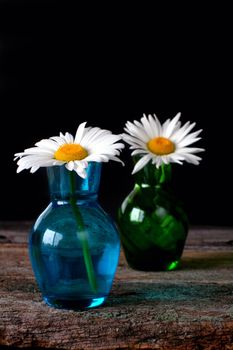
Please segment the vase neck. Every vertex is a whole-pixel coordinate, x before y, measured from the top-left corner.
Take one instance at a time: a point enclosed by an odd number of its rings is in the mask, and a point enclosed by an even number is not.
[[[86,200],[84,199],[95,200],[97,199],[100,180],[101,172],[101,163],[93,162],[89,162],[87,170],[87,177],[84,179],[79,176],[76,172],[67,170],[64,166],[60,166],[48,167],[47,170],[48,181],[49,185],[50,195],[52,201],[61,200],[69,201],[71,197],[75,197],[78,201],[78,199]]]
[[[166,185],[170,182],[171,178],[171,164],[167,165],[163,164],[158,168],[150,162],[143,169],[137,173],[135,175],[136,184],[143,188],[144,187],[160,187]]]

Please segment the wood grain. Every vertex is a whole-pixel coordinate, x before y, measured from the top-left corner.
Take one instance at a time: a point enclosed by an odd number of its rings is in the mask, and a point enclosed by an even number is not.
[[[179,270],[170,272],[141,272],[133,270],[128,267],[122,254],[112,291],[105,305],[99,308],[82,312],[67,311],[50,308],[41,300],[41,296],[37,288],[28,258],[27,239],[30,223],[5,223],[0,230],[0,349],[16,348],[51,349],[151,349],[181,350],[204,349],[210,350],[233,349],[233,229],[196,228],[190,231],[182,260],[182,265]]]

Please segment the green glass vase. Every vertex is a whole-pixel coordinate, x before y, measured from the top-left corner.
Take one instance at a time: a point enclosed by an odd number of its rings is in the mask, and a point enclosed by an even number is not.
[[[127,261],[130,267],[137,270],[150,271],[168,271],[176,269],[179,265],[188,232],[188,221],[187,216],[181,204],[172,191],[171,187],[171,164],[161,166],[157,169],[151,162],[135,175],[136,182],[133,190],[126,198],[119,209],[118,222],[121,240]]]

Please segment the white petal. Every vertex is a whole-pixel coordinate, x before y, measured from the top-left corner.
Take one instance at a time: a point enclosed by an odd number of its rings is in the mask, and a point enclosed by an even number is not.
[[[160,122],[156,115],[157,114],[153,114],[154,118],[158,131],[158,136],[162,136],[162,127]]]
[[[185,159],[183,155],[175,153],[168,155],[167,156],[167,160],[168,158],[169,162],[178,161],[184,161]]]
[[[168,163],[169,165],[169,158],[166,156],[168,155],[164,155],[163,157],[162,155],[162,159],[163,163],[167,165]]]
[[[183,164],[182,160],[181,160],[177,158],[171,158],[170,162],[172,163],[176,163],[182,165]]]
[[[82,164],[83,168],[87,168],[88,166],[88,161],[86,161],[86,158],[85,160],[81,160],[80,163]]]
[[[31,148],[25,149],[23,153],[23,155],[31,155],[35,154],[40,155],[48,155],[46,154],[53,155],[54,153],[54,151],[46,149],[44,149],[37,147],[33,147]]]
[[[76,170],[77,174],[82,178],[85,179],[87,176],[87,172],[85,170],[79,171],[81,170]]]
[[[179,147],[185,147],[190,145],[200,140],[202,138],[198,137],[200,138],[192,138],[187,137],[179,143]]]
[[[176,154],[194,153],[197,153],[205,151],[204,149],[200,148],[193,148],[189,147],[185,147],[183,148],[179,148],[176,150]]]
[[[153,133],[152,127],[151,126],[145,114],[144,114],[142,118],[141,117],[141,121],[144,127],[145,131],[149,137],[151,139],[152,139],[154,134]]]
[[[147,154],[148,152],[148,151],[140,149],[138,149],[134,150],[131,154],[133,156],[139,154]]]
[[[71,171],[74,169],[74,162],[73,161],[69,161],[66,165],[66,168]]]
[[[120,150],[120,151],[125,148],[125,145],[122,143],[115,143],[109,146],[110,148],[114,148]]]
[[[190,134],[185,135],[187,136],[182,136],[182,139],[181,137],[178,141],[176,137],[173,137],[172,139],[177,145],[177,143],[183,147],[182,143],[188,142],[189,140],[193,139],[197,140],[193,142],[195,142],[200,139],[202,138],[197,139],[197,135],[198,137],[199,135],[202,131],[202,129],[199,130]]]
[[[66,142],[64,138],[58,136],[54,136],[54,137],[49,138],[53,140],[60,146],[63,146],[61,145],[66,144]]]
[[[81,169],[84,169],[88,167],[88,162],[85,160],[86,161],[82,160],[76,160],[75,162],[74,160],[75,167],[77,167]]]
[[[79,144],[80,144],[80,143],[82,139],[85,127],[85,126],[87,122],[84,122],[80,124],[76,132],[74,143]]]
[[[44,162],[48,160],[49,160],[53,159],[49,157],[36,156],[34,155],[30,155],[19,159],[17,163],[18,165],[22,165],[26,168],[29,168],[31,165],[32,164],[40,162]]]
[[[74,143],[74,139],[72,135],[70,133],[66,132],[65,137],[66,142],[69,144],[73,144]]]
[[[51,160],[45,160],[35,161],[31,163],[31,166],[45,167],[49,166],[53,166],[53,160],[49,159]]]
[[[189,124],[191,123],[189,122],[186,123],[186,124],[173,134],[174,140],[175,138],[176,142],[178,142],[182,141],[185,136],[195,127],[196,123]]]
[[[23,165],[19,165],[16,171],[18,173],[19,173],[23,170],[26,169]]]
[[[139,127],[130,122],[126,122],[126,127],[123,129],[131,135],[138,138],[144,142],[147,142],[151,139],[142,127]]]
[[[163,136],[167,138],[169,138],[173,132],[180,118],[181,114],[182,113],[178,113],[170,122],[166,128],[166,132]]]
[[[96,139],[94,143],[93,141],[92,147],[105,146],[105,147],[109,145],[111,145],[120,140],[121,138],[121,136],[119,135],[108,134],[103,137]]]
[[[166,135],[167,129],[170,123],[170,119],[168,119],[163,123],[162,128],[162,135]]]
[[[186,161],[195,165],[199,165],[199,160],[200,162],[201,158],[195,155],[191,154],[185,154],[184,156]]]
[[[152,139],[153,138],[158,137],[160,133],[161,126],[160,123],[157,122],[155,118],[154,118],[150,115],[148,116],[151,127],[153,135]]]
[[[113,134],[109,131],[104,129],[97,128],[98,130],[93,134],[91,134],[91,130],[83,137],[81,145],[84,147],[89,145],[90,143],[91,145],[93,144],[97,141],[102,139],[106,137],[107,136]]]
[[[133,170],[132,174],[134,174],[142,169],[151,159],[151,155],[150,154],[146,154],[148,155],[143,156],[136,164]]]
[[[125,165],[123,161],[122,162],[120,158],[119,160],[119,158],[114,156],[110,156],[109,159],[115,161],[119,162],[124,166]]]
[[[146,144],[142,141],[133,137],[130,136],[126,134],[123,134],[123,140],[133,146],[140,146],[145,149],[147,149]]]
[[[135,120],[133,121],[136,126],[142,129],[145,128],[143,126],[139,121]],[[127,123],[126,122],[126,124],[127,124]]]
[[[24,152],[18,152],[20,153],[15,153],[14,156],[15,157],[14,160],[19,159],[17,158],[21,157],[25,155]]]
[[[88,151],[88,155],[102,155],[102,154],[107,156],[114,155],[112,156],[118,155],[118,156],[120,155],[120,151],[119,149],[114,147],[114,145],[104,147],[103,145],[100,146],[87,149]]]
[[[173,142],[178,143],[182,141],[188,137],[192,137],[194,138],[198,136],[203,130],[201,129],[197,131],[190,134],[184,135],[182,133],[182,137],[181,134],[180,130],[183,128],[180,128],[180,129],[176,131],[172,134],[170,138]]]
[[[45,159],[37,157],[28,156],[28,157],[23,158],[21,159],[17,162],[18,166],[17,172],[19,172],[23,170],[24,169],[35,168],[51,166],[53,165],[53,160],[51,159]]]
[[[40,148],[49,150],[56,151],[58,149],[59,145],[54,141],[50,139],[44,139],[40,141],[35,144],[37,146]]]
[[[155,160],[156,168],[159,168],[161,166],[163,162],[162,161],[162,157],[161,156],[157,156]]]
[[[99,154],[92,154],[88,156],[84,159],[89,162],[91,161],[102,162],[107,162],[109,158],[106,156]]]
[[[54,158],[53,163],[54,166],[60,165],[59,166],[66,164],[66,163],[67,162],[63,161],[56,160]]]
[[[39,168],[39,166],[33,166],[30,171],[32,173],[36,172]]]
[[[76,164],[75,165],[74,170],[81,178],[85,179],[87,176],[86,170],[84,168],[80,167]]]
[[[95,139],[95,135],[97,135],[99,130],[101,129],[97,127],[93,127],[95,128],[87,128],[89,129],[85,134],[82,139],[82,146],[85,147],[86,145],[87,144],[92,141],[92,139],[94,140]]]

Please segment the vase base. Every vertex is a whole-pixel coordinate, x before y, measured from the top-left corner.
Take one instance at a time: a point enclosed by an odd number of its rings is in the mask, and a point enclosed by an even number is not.
[[[157,271],[172,271],[178,269],[180,266],[180,260],[175,260],[175,261],[163,263],[159,262],[156,264],[147,263],[146,261],[136,263],[134,262],[127,261],[130,267],[135,270],[144,271],[152,271],[150,272]]]
[[[101,305],[105,302],[106,298],[107,297],[103,297],[84,299],[76,300],[62,299],[51,297],[44,296],[43,298],[47,305],[57,308],[61,309],[74,310],[82,310],[89,309],[97,307]]]

